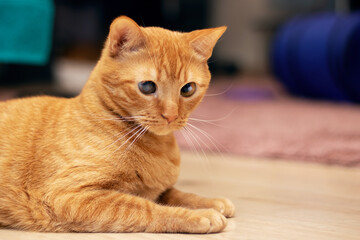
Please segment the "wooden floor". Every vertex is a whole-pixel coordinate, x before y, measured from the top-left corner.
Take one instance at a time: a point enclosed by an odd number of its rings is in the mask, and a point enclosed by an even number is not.
[[[217,234],[204,235],[162,234],[63,234],[35,233],[0,229],[0,240],[44,240],[90,240],[141,239],[180,239],[184,240],[209,239],[217,239],[221,240],[232,239],[236,240],[245,239],[268,239],[302,239],[330,240],[335,239],[344,240],[360,239],[360,168],[343,168],[291,162],[262,160],[229,156],[211,155],[206,159],[184,152],[183,156],[182,171],[177,188],[207,196],[222,196],[230,198],[237,206],[236,217],[229,219],[228,226],[224,232]]]

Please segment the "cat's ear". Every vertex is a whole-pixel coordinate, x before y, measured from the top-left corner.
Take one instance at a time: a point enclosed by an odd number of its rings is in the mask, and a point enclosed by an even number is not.
[[[141,28],[137,25],[135,21],[125,16],[120,16],[113,21],[110,27],[109,38],[109,48],[111,56],[116,56],[120,54],[125,51],[135,51],[142,47],[145,41],[145,37],[142,33]]]
[[[216,43],[226,30],[227,29],[226,25],[221,27],[198,30],[188,33],[188,37],[191,46],[198,55],[205,60],[209,59],[211,57],[213,49]]]

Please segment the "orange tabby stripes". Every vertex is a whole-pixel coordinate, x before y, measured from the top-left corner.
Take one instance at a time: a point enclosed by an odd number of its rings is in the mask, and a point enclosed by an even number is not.
[[[226,217],[234,216],[234,205],[225,198],[209,199],[181,192],[173,188],[179,173],[180,153],[172,132],[185,126],[189,115],[202,99],[209,84],[210,78],[207,62],[217,41],[224,32],[226,27],[199,30],[188,33],[175,32],[156,27],[139,27],[132,19],[122,16],[113,21],[100,59],[92,72],[86,85],[79,96],[69,99],[50,97],[46,96],[20,99],[0,103],[0,226],[33,231],[64,232],[171,232],[206,233],[222,231],[226,225]],[[181,93],[188,90],[184,86],[189,83],[196,89],[184,97]]]

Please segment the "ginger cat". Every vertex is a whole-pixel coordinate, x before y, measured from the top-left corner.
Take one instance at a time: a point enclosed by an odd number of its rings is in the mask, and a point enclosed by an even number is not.
[[[155,27],[140,27],[132,20],[123,16],[113,21],[102,55],[80,95],[71,99],[58,98],[45,96],[21,99],[0,103],[0,226],[33,231],[60,232],[163,232],[208,233],[222,231],[226,225],[226,217],[234,216],[234,206],[229,200],[221,198],[210,199],[179,191],[173,187],[179,175],[180,153],[172,132],[184,126],[191,111],[199,104],[209,84],[210,78],[207,62],[217,41],[227,27],[199,30],[188,33],[175,32]]]

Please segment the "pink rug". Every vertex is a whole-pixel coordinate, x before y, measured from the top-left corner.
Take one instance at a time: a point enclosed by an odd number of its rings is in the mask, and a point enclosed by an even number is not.
[[[197,110],[191,116],[199,120],[192,120],[188,122],[196,127],[188,127],[192,133],[177,134],[179,144],[182,148],[195,149],[214,152],[221,151],[242,155],[274,158],[350,166],[360,166],[360,106],[347,104],[304,100],[287,97],[276,84],[256,84],[236,83],[229,88],[227,83],[221,83],[217,82],[209,89],[209,93]],[[195,134],[199,140],[193,140]]]

